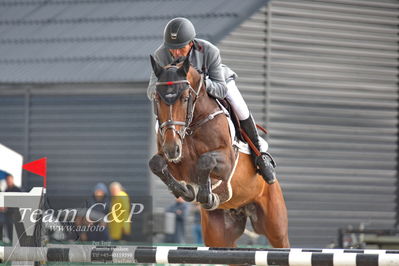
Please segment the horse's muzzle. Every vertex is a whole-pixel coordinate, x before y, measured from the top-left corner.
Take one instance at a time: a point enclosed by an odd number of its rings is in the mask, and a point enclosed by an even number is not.
[[[176,142],[165,143],[163,145],[163,151],[166,157],[169,161],[176,162],[180,161],[182,154],[182,145],[180,140]]]

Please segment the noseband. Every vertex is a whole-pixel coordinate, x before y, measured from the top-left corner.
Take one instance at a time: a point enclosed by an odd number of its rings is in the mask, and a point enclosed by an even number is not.
[[[196,90],[193,88],[188,80],[169,81],[165,82],[156,82],[156,86],[170,86],[178,84],[187,84],[189,90],[190,88],[186,113],[187,113],[185,121],[174,121],[172,118],[172,113],[173,104],[166,102],[169,106],[170,110],[169,115],[169,119],[161,124],[158,117],[158,111],[157,104],[158,99],[154,96],[154,103],[153,101],[154,111],[155,115],[158,122],[160,134],[163,139],[165,133],[168,129],[172,129],[174,131],[180,136],[181,140],[183,140],[185,136],[191,134],[189,128],[190,124],[192,123],[195,106],[197,100],[199,96],[200,91],[203,85],[203,77],[202,73],[201,76],[198,88]],[[176,126],[182,126],[181,130],[176,130]]]

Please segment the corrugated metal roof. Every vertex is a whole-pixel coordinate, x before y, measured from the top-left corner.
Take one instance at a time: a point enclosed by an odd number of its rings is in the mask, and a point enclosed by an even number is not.
[[[148,80],[150,68],[148,56],[161,44],[164,25],[173,17],[181,16],[189,18],[195,26],[199,37],[217,43],[233,29],[257,10],[266,4],[268,0],[157,0],[58,0],[54,1],[30,0],[0,0],[0,83],[107,82],[142,82]]]

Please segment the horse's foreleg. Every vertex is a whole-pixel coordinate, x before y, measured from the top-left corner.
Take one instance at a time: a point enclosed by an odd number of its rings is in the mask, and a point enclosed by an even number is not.
[[[223,175],[229,171],[226,171],[229,167],[224,155],[218,151],[213,151],[205,153],[199,157],[196,167],[196,174],[198,178],[198,183],[199,185],[197,197],[197,201],[201,203],[203,208],[210,210],[212,210],[218,207],[220,203],[219,195],[212,193],[212,187],[210,177],[210,172],[216,173],[219,175]]]
[[[149,166],[152,172],[159,177],[166,184],[169,189],[174,195],[176,198],[181,197],[185,200],[190,202],[195,199],[195,192],[193,187],[177,181],[170,172],[167,166],[166,160],[160,155],[156,153],[149,162]]]

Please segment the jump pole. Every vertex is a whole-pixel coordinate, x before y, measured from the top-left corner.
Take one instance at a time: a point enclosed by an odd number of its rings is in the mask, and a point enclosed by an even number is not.
[[[234,249],[216,250],[208,248],[195,248],[159,247],[117,246],[104,247],[98,246],[66,246],[60,245],[56,247],[0,247],[0,258],[3,261],[32,261],[65,262],[87,263],[91,262],[116,263],[167,263],[171,264],[175,263],[182,264],[186,263],[193,264],[241,264],[264,265],[313,266],[399,266],[399,255],[397,251],[382,250],[350,252],[345,252],[345,250],[334,249],[322,250],[321,252],[292,249],[290,251],[275,249],[266,250],[250,249]]]

